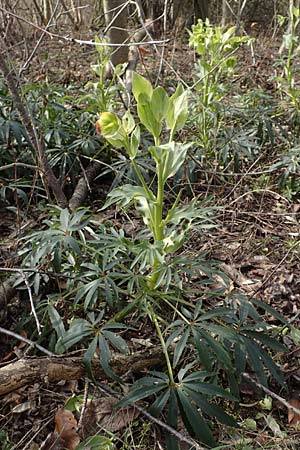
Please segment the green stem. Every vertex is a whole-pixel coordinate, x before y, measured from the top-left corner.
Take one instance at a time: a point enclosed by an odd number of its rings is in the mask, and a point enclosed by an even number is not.
[[[156,316],[154,311],[153,310],[152,305],[151,307],[148,303],[148,307],[150,314],[151,320],[152,320],[154,324],[159,338],[166,362],[170,383],[174,385],[174,379],[172,367],[167,349],[161,330]]]
[[[153,193],[148,186],[145,180],[139,167],[134,159],[133,158],[132,163],[134,168],[143,187],[153,202],[155,199],[155,197]]]
[[[140,295],[134,300],[125,307],[120,311],[115,314],[108,322],[109,323],[115,322],[119,322],[122,320],[129,314],[133,311],[137,309],[140,303],[144,297],[144,293],[143,293]]]
[[[157,169],[157,194],[155,203],[154,214],[154,243],[161,242],[164,238],[164,230],[165,226],[163,220],[163,209],[164,191],[163,172],[163,168],[161,164],[158,164]],[[152,274],[149,279],[148,283],[149,289],[154,289],[156,283],[160,275],[159,269],[160,261],[156,258],[153,265],[152,270]]]
[[[163,208],[164,191],[163,174],[163,168],[160,164],[158,167],[157,179],[158,177],[157,195],[155,205],[155,240],[159,241],[163,240],[164,236],[164,228],[162,220]]]

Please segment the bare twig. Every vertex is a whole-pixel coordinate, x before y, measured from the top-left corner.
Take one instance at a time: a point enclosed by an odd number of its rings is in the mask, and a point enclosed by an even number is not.
[[[74,279],[77,277],[60,273],[53,272],[42,270],[30,268],[22,268],[21,270],[24,272],[37,273],[49,276],[50,277],[51,276],[61,278]],[[6,268],[0,267],[0,271],[5,272],[19,273],[20,272],[20,268]]]
[[[258,387],[263,390],[266,394],[275,399],[285,406],[289,409],[293,410],[296,414],[300,414],[300,409],[297,408],[283,398],[255,380],[246,373],[243,373],[242,376],[246,379],[252,383],[257,387]]]
[[[0,171],[1,171],[16,167],[22,167],[31,169],[36,170],[41,170],[38,167],[38,166],[33,165],[19,162],[16,162],[2,166],[0,166]]]
[[[299,246],[300,241],[296,241],[288,250],[284,256],[279,262],[276,266],[262,283],[253,293],[250,298],[250,299],[254,297],[262,288],[266,286],[266,285],[272,278],[277,271],[282,265],[292,251],[298,246]]]
[[[167,12],[168,0],[165,0],[164,3],[163,22],[163,38],[166,39],[167,27]],[[159,78],[163,68],[164,55],[165,51],[165,47],[163,47],[162,50],[160,58],[159,68],[157,73],[155,85],[157,85],[159,80]]]
[[[38,334],[41,335],[41,326],[38,318],[36,312],[33,300],[31,289],[28,281],[23,271],[23,270],[20,269],[19,272],[20,273],[25,284],[28,292],[30,304],[31,306],[31,311],[35,319],[35,320],[37,327]]]
[[[14,338],[18,340],[20,340],[30,345],[31,346],[36,348],[48,356],[56,356],[56,355],[42,346],[16,333],[1,327],[0,328],[0,333],[5,334]]]
[[[47,158],[43,141],[39,137],[31,115],[29,111],[25,106],[23,102],[18,88],[12,72],[8,67],[3,52],[5,49],[5,44],[1,41],[2,51],[0,54],[0,69],[2,72],[13,99],[22,123],[26,131],[28,143],[36,153],[39,165],[41,169],[41,177],[47,192],[49,186],[52,190],[59,206],[63,207],[67,207],[67,200],[65,195],[55,176]]]
[[[78,422],[77,431],[79,431],[80,430],[82,426],[82,422],[84,417],[87,405],[89,390],[89,380],[86,376],[85,380],[82,407],[80,412],[80,416]]]
[[[155,423],[178,439],[179,441],[184,442],[189,445],[192,445],[192,449],[201,450],[207,450],[194,441],[188,438],[164,422],[157,418],[153,416],[135,403],[133,407],[150,420]],[[121,395],[117,392],[112,389],[108,386],[102,383],[97,382],[96,384],[98,388],[107,393],[114,396],[116,398],[120,399]]]
[[[43,32],[52,38],[56,38],[60,40],[66,41],[70,43],[76,43],[82,45],[94,46],[111,47],[128,47],[133,46],[148,45],[165,44],[169,42],[169,39],[165,40],[154,40],[137,42],[121,43],[112,43],[98,42],[87,40],[82,40],[65,36],[50,32],[44,28],[39,26],[28,20],[0,6],[0,10],[6,14],[16,18],[25,22],[35,28]]]
[[[52,21],[55,16],[59,5],[61,1],[62,0],[57,0],[56,4],[54,8],[50,18],[47,24],[46,23],[45,31],[43,31],[35,46],[30,55],[19,71],[19,76],[25,70],[26,70],[29,64],[33,58],[43,39],[46,34],[46,32],[51,25]]]

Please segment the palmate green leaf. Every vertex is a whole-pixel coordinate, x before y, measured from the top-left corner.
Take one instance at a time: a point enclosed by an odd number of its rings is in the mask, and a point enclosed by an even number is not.
[[[50,320],[52,325],[55,330],[58,337],[63,337],[65,334],[65,328],[62,320],[57,310],[51,305],[49,305],[48,308],[48,312]]]
[[[149,409],[150,414],[157,416],[162,413],[162,412],[168,401],[170,397],[171,391],[172,390],[168,389],[164,392],[162,392],[151,406]]]
[[[159,272],[159,276],[154,286],[154,290],[159,288],[160,286],[164,287],[165,292],[169,289],[170,285],[173,275],[173,271],[171,267],[164,265],[159,269],[158,268],[157,272]],[[155,271],[152,272],[153,276],[156,271]],[[174,281],[175,285],[176,281]]]
[[[176,389],[177,398],[178,402],[181,413],[182,418],[190,434],[198,439],[202,442],[209,446],[215,446],[216,444],[212,433],[210,429],[201,415],[195,406],[181,389]]]
[[[109,351],[109,346],[105,338],[102,334],[98,334],[98,344],[100,352],[99,359],[100,357],[100,364],[104,371],[107,376],[112,379],[120,383],[122,383],[122,381],[120,377],[112,370],[109,364],[111,356],[110,349]]]
[[[98,289],[99,289],[101,285],[101,281],[98,277],[97,279],[93,280],[85,285],[80,287],[76,296],[75,300],[75,304],[77,304],[85,295],[84,308],[87,309],[97,301],[98,295]]]
[[[107,330],[103,330],[103,334],[107,340],[111,343],[114,348],[118,350],[122,353],[124,354],[128,354],[129,352],[128,346],[125,340],[120,336],[116,334],[111,331]]]
[[[182,320],[177,320],[175,325],[175,322],[167,327],[170,328],[175,326],[182,325],[174,331],[168,338],[166,342],[166,347],[168,348],[172,343],[179,335],[183,333],[184,329],[184,324]]]
[[[174,351],[173,362],[173,367],[175,368],[179,361],[183,353],[186,348],[187,342],[189,338],[190,334],[190,330],[191,329],[187,328],[177,343]]]
[[[77,231],[81,230],[86,227],[91,220],[91,217],[89,217],[83,218],[88,214],[89,210],[85,208],[75,212],[73,216],[71,216],[69,224],[69,230],[72,231]]]
[[[92,380],[94,380],[93,372],[92,369],[91,362],[94,357],[97,348],[98,340],[98,336],[95,336],[89,345],[89,346],[83,357],[83,359],[82,361],[87,371],[87,373],[91,379]]]
[[[75,450],[88,450],[86,449],[93,450],[113,450],[115,449],[115,445],[110,438],[104,437],[106,436],[100,436],[96,435],[86,439],[86,440],[78,445]]]
[[[259,348],[259,355],[263,364],[269,371],[276,381],[283,386],[285,385],[285,382],[283,374],[279,367],[276,364],[273,360],[271,356],[265,350],[260,347]]]
[[[63,231],[68,231],[69,220],[70,218],[70,214],[68,210],[68,209],[64,208],[66,209],[62,209],[60,213],[60,226]]]
[[[237,377],[240,378],[241,374],[245,372],[246,364],[246,349],[244,344],[242,343],[236,343],[234,350],[234,365],[236,372]]]
[[[187,364],[183,367],[181,367],[177,374],[178,380],[180,383],[185,379],[186,373],[190,372],[194,367],[196,365],[196,361],[195,360],[188,364]],[[201,381],[205,380],[208,376],[212,376],[206,372],[200,371],[202,372],[196,371],[198,372],[194,372],[188,376],[195,375],[197,375],[196,378],[197,381]]]
[[[214,225],[213,220],[215,218],[210,216],[212,212],[216,210],[216,208],[208,207],[203,206],[204,202],[198,202],[196,197],[189,204],[185,205],[179,205],[171,209],[168,214],[164,222],[166,224],[170,222],[174,224],[178,224],[182,221],[188,220],[193,221],[197,218],[199,222],[200,221],[202,226],[209,223]]]
[[[84,338],[91,335],[94,332],[93,327],[89,322],[83,319],[75,319],[71,324],[70,328],[66,332],[61,340],[65,348],[68,349],[72,346],[78,342],[80,342]]]
[[[275,338],[269,336],[263,332],[259,332],[245,329],[243,327],[242,332],[242,333],[252,339],[258,340],[260,342],[264,345],[272,349],[273,350],[280,352],[286,352],[287,350],[286,346],[280,342]]]
[[[164,184],[167,179],[175,175],[185,161],[186,154],[188,149],[192,144],[190,143],[186,144],[176,143],[173,141],[164,145],[153,147],[149,147],[149,150],[155,160],[158,167],[162,165],[162,178]]]
[[[104,286],[105,298],[108,304],[112,309],[115,305],[116,301],[118,301],[119,295],[118,287],[114,281],[111,277],[114,274],[112,273],[111,272],[110,276],[104,276]]]
[[[261,355],[259,347],[253,342],[249,339],[247,338],[242,339],[244,340],[245,345],[250,366],[251,366],[252,370],[257,374],[259,380],[262,385],[266,386],[268,385],[267,381],[267,377],[265,371],[264,366],[261,360]]]
[[[167,424],[175,429],[177,428],[178,412],[177,398],[176,397],[175,388],[171,388],[173,389],[170,389],[170,395],[167,416]],[[169,433],[168,432],[166,440],[166,444],[167,450],[180,450],[180,448],[177,440],[173,434]]]
[[[238,336],[235,330],[227,326],[217,325],[205,323],[201,324],[201,326],[206,330],[215,334],[219,336],[223,339],[227,339],[229,341],[234,342],[238,340]]]
[[[221,408],[216,405],[209,403],[202,395],[195,391],[188,388],[188,386],[184,386],[183,388],[186,394],[196,403],[198,407],[200,407],[204,414],[215,417],[222,423],[228,426],[237,427],[236,421],[230,416]]]
[[[236,399],[232,394],[220,387],[214,384],[203,382],[195,381],[193,380],[189,381],[187,376],[183,381],[183,385],[187,387],[189,389],[196,392],[201,393],[207,396],[220,397],[222,397],[232,401],[236,401]]]
[[[148,386],[144,386],[140,388],[134,389],[122,400],[116,405],[119,407],[124,407],[134,403],[149,396],[159,392],[167,387],[165,383],[154,385]]]
[[[196,345],[197,345],[197,340],[204,339],[207,343],[211,350],[216,356],[218,362],[224,364],[224,366],[228,368],[228,369],[232,369],[232,363],[231,359],[230,354],[224,347],[224,346],[208,333],[204,331],[200,331],[199,328],[197,330],[193,329],[193,333]]]
[[[233,311],[227,307],[217,307],[199,316],[199,318],[197,319],[199,322],[211,319],[218,317],[220,317],[220,318],[229,316],[230,318],[233,314]]]
[[[253,303],[267,312],[273,316],[282,323],[287,324],[288,324],[287,320],[277,311],[269,305],[261,301],[254,298],[250,300],[253,302],[251,303]]]
[[[135,186],[128,184],[124,185],[114,189],[108,194],[108,198],[101,210],[103,210],[115,203],[118,203],[122,208],[128,205],[138,198],[144,198],[150,201],[149,195],[147,191],[141,186]]]
[[[81,250],[77,242],[72,236],[68,235],[64,238],[64,246],[73,250],[77,255],[81,255]]]
[[[198,357],[201,363],[208,372],[211,372],[213,369],[213,361],[211,349],[204,340],[203,338],[201,341],[199,336],[198,338],[194,340],[194,344],[196,348],[198,355]]]

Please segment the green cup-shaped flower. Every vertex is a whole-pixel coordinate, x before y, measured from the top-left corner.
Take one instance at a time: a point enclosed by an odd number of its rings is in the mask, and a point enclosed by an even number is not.
[[[108,112],[104,112],[102,113],[101,113],[99,118],[96,123],[96,128],[97,132],[107,138],[112,136],[116,134],[118,131],[120,127],[121,123],[117,116],[115,114]]]

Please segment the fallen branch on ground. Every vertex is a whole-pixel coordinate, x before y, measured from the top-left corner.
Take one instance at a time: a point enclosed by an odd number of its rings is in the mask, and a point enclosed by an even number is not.
[[[26,357],[8,364],[0,368],[0,395],[14,391],[24,386],[38,382],[42,383],[55,382],[63,380],[75,380],[86,376],[86,370],[82,363],[82,356],[61,355],[52,357]],[[129,372],[138,372],[158,364],[163,360],[163,354],[160,348],[154,347],[142,351],[138,351],[131,355],[116,354],[112,356],[111,363],[111,367],[114,372],[121,376]],[[93,373],[96,380],[104,380],[108,377],[100,365],[99,360],[92,360]]]

